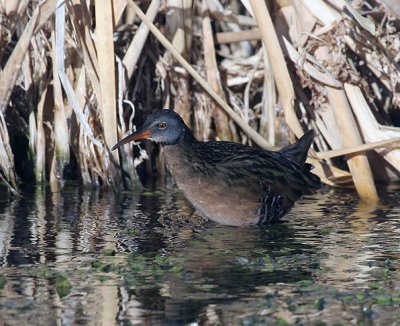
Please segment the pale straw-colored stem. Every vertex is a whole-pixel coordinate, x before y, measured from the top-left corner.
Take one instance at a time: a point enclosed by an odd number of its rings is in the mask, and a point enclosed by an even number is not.
[[[149,29],[146,24],[142,22],[131,42],[123,59],[123,63],[125,67],[128,80],[131,79],[134,72],[136,68],[137,63],[142,52],[144,45],[149,33]],[[152,22],[153,22],[158,12],[161,2],[160,0],[152,0],[152,1],[146,13],[147,18]]]
[[[257,40],[261,39],[261,34],[258,28],[254,28],[252,29],[243,31],[235,32],[224,32],[216,33],[215,36],[217,45],[218,44],[234,43],[239,42],[246,41]]]
[[[326,87],[329,101],[337,123],[342,142],[342,146],[354,146],[361,145],[362,141],[359,133],[358,128],[350,107],[346,94],[343,89],[338,89],[328,86]],[[366,202],[375,203],[379,201],[372,174],[366,154],[358,152],[346,156],[348,165],[357,191],[361,199]]]
[[[295,94],[292,82],[287,67],[270,14],[266,5],[265,1],[255,0],[248,0],[261,33],[263,44],[268,54],[274,74],[276,84],[285,114],[285,119],[291,130],[299,137],[304,133],[298,120],[292,104],[295,97]]]
[[[132,7],[141,20],[148,26],[150,30],[159,41],[174,57],[191,75],[203,88],[220,106],[239,126],[255,143],[261,147],[266,148],[271,148],[271,145],[253,129],[247,124],[243,120],[208,84],[179,53],[176,49],[164,36],[145,15],[142,10],[138,7],[134,1],[129,0],[128,5]]]
[[[371,143],[365,144],[349,147],[342,148],[340,149],[317,152],[316,155],[319,159],[327,159],[345,155],[357,153],[380,148],[400,148],[400,138],[394,138],[392,139],[384,140]]]
[[[34,32],[36,24],[38,19],[39,13],[39,6],[37,6],[32,15],[29,21],[21,35],[16,45],[3,70],[0,75],[0,109],[4,112],[7,107],[21,68],[22,62],[31,43],[31,38]]]
[[[101,97],[97,100],[102,104],[100,105],[103,119],[103,126],[105,142],[110,149],[118,140],[117,133],[116,99],[115,82],[115,68],[113,34],[113,16],[112,3],[108,1],[103,2],[97,1],[95,6],[96,12],[96,47],[99,66],[99,77],[101,92]],[[113,151],[114,159],[118,162],[118,153]]]
[[[225,101],[226,101],[222,86],[220,75],[216,58],[215,47],[210,16],[209,18],[208,11],[207,2],[203,0],[202,9],[202,15],[203,17],[202,22],[203,38],[204,58],[207,75],[207,79],[209,84],[216,93]],[[220,140],[230,140],[232,139],[229,127],[229,121],[227,115],[222,111],[215,107],[215,103],[212,103],[213,116],[215,124],[217,135]]]

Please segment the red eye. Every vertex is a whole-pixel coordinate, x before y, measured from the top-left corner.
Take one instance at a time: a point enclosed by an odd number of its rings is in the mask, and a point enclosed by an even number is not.
[[[168,125],[164,122],[161,122],[158,124],[158,128],[162,130],[166,128],[167,126]]]

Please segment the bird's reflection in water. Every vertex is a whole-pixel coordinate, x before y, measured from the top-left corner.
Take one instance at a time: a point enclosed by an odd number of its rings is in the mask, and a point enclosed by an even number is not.
[[[400,227],[399,191],[390,189],[381,195],[383,204],[376,208],[366,207],[357,201],[351,192],[326,189],[318,194],[303,197],[294,210],[285,217],[285,223],[265,227],[239,228],[218,225],[199,218],[179,191],[172,189],[112,194],[102,191],[87,191],[73,184],[57,194],[41,190],[10,202],[0,197],[0,284],[5,277],[6,283],[0,293],[0,313],[5,324],[16,325],[14,316],[18,315],[18,324],[81,324],[90,321],[100,324],[178,325],[194,322],[200,325],[275,324],[279,318],[293,324],[297,321],[305,323],[319,316],[330,325],[338,321],[337,316],[347,323],[379,320],[383,324],[393,324],[393,320],[398,320],[393,304],[397,300],[400,275],[400,252],[398,242]],[[71,283],[70,293],[62,299],[54,288],[58,274],[66,275]],[[367,303],[355,301],[343,309],[342,295],[365,296]],[[375,292],[382,301],[383,294],[388,295],[390,304],[375,305]],[[360,313],[360,305],[373,308],[373,313]]]
[[[312,256],[313,247],[300,243],[296,240],[295,230],[287,223],[278,224],[266,227],[240,228],[218,225],[205,221],[193,214],[193,209],[182,196],[181,192],[171,191],[152,201],[153,205],[157,199],[157,207],[142,202],[151,200],[150,196],[141,197],[142,211],[146,216],[159,216],[154,220],[132,238],[119,238],[121,246],[131,252],[132,268],[138,268],[136,263],[143,264],[143,255],[147,268],[157,273],[160,268],[163,274],[159,277],[144,276],[144,286],[131,288],[127,292],[132,299],[141,303],[141,308],[149,324],[165,323],[173,325],[191,322],[200,316],[204,320],[210,313],[210,304],[216,307],[221,304],[231,303],[243,299],[256,301],[257,297],[265,295],[265,288],[269,284],[284,283],[288,280],[294,282],[311,278],[311,273],[307,268],[307,261],[302,262],[296,261],[293,257],[307,251],[307,257]],[[138,227],[136,217],[132,216],[131,220],[124,221],[132,227]],[[282,267],[278,264],[293,264],[293,268]],[[223,319],[223,313],[218,317]]]

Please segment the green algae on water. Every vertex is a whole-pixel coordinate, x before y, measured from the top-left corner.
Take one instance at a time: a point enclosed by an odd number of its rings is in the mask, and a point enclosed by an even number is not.
[[[69,280],[67,276],[63,274],[59,274],[57,275],[56,284],[56,291],[60,298],[62,298],[66,296],[70,293],[71,287],[70,281]]]

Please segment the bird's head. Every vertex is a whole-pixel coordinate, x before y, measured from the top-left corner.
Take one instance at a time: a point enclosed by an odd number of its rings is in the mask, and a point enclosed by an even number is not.
[[[188,129],[181,117],[178,114],[171,110],[162,110],[154,112],[148,116],[142,127],[135,132],[119,141],[112,149],[113,150],[129,142],[144,139],[149,139],[157,143],[160,143],[164,145],[169,145],[176,144],[182,136],[186,133]]]

